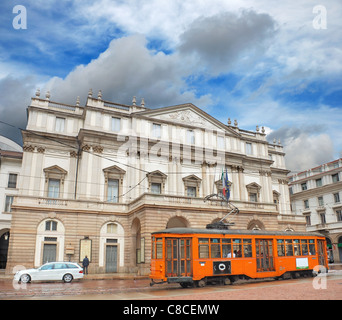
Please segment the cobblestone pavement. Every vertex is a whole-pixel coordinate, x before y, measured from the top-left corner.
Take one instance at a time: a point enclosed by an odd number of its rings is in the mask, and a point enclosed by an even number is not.
[[[329,273],[327,277],[307,278],[302,278],[294,280],[282,280],[276,281],[272,280],[239,282],[233,285],[223,286],[218,286],[210,285],[204,288],[191,288],[183,289],[177,284],[170,285],[166,284],[149,287],[149,279],[129,280],[89,280],[85,279],[68,284],[59,282],[19,284],[10,280],[0,280],[0,299],[12,300],[25,299],[46,299],[65,300],[72,299],[76,300],[99,299],[105,300],[109,299],[114,300],[160,299],[165,300],[173,299],[182,300],[286,300],[342,300],[342,271],[337,271]]]

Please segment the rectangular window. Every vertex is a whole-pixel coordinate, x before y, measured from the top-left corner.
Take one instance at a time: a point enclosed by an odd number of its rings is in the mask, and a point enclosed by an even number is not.
[[[339,210],[336,210],[337,221],[340,222],[342,221],[342,210],[341,209],[337,209]]]
[[[255,193],[250,193],[249,196],[249,201],[252,202],[257,202],[257,194]]]
[[[221,258],[220,241],[220,239],[210,239],[211,249],[211,258]]]
[[[246,154],[248,155],[252,155],[253,154],[252,145],[251,143],[246,143]]]
[[[233,239],[233,253],[234,253],[236,257],[242,257],[242,240],[240,239]]]
[[[277,244],[278,256],[285,256],[285,244],[283,239],[279,239],[278,241],[277,239]]]
[[[6,196],[5,201],[5,208],[4,212],[11,212],[11,206],[13,202],[14,197],[12,196]]]
[[[188,186],[187,189],[187,196],[190,197],[196,197],[196,187]]]
[[[318,205],[320,206],[324,206],[324,203],[323,196],[319,196],[321,197],[318,197]]]
[[[193,130],[187,130],[187,143],[190,144],[195,144],[195,135]]]
[[[326,222],[326,220],[325,213],[322,213],[320,214],[321,224],[325,224]]]
[[[207,238],[202,238],[198,239],[199,243],[199,258],[202,259],[209,258],[209,239]]]
[[[243,242],[244,249],[243,251],[244,257],[252,257],[252,240],[250,239],[244,239]]]
[[[306,183],[302,183],[301,186],[302,191],[308,190],[307,189],[307,183],[305,182]]]
[[[151,183],[151,192],[155,194],[161,194],[161,183]]]
[[[304,208],[307,209],[309,208],[309,200],[304,200]]]
[[[65,118],[56,117],[55,131],[56,130],[58,132],[64,132],[65,122]]]
[[[322,185],[322,179],[320,178],[318,179],[316,179],[316,187],[321,187]]]
[[[8,188],[16,188],[17,182],[17,176],[19,175],[10,173],[9,175],[8,182]]]
[[[311,239],[309,241],[309,255],[314,255],[316,254],[315,247],[315,240]]]
[[[119,132],[121,128],[121,120],[120,118],[112,117],[111,130],[114,132]]]
[[[161,126],[162,125],[158,124],[153,123],[152,126],[152,136],[155,138],[160,139],[161,137]]]
[[[309,215],[305,215],[306,223],[307,226],[311,226],[311,216]]]
[[[48,197],[51,198],[59,198],[60,188],[60,180],[58,179],[49,179],[48,186]]]
[[[300,242],[300,241],[296,239],[297,240],[293,240],[294,254],[295,256],[299,256],[301,255]]]
[[[118,202],[119,188],[119,180],[117,179],[108,179],[107,188],[107,201],[109,202],[116,203]]]
[[[339,193],[335,193],[334,195],[333,193],[334,198],[334,202],[337,203],[341,202],[340,201],[340,198]]]
[[[231,247],[231,239],[222,239],[222,257],[225,258],[231,258],[233,257]]]
[[[161,238],[157,238],[156,241],[156,258],[158,259],[162,259],[163,257],[163,239]]]
[[[333,183],[335,183],[339,181],[339,176],[337,172],[336,174],[334,174],[332,175],[332,179]]]
[[[293,252],[292,239],[287,239],[286,241],[285,239],[286,247],[286,256],[293,256]]]
[[[308,255],[308,240],[301,240],[302,255]]]

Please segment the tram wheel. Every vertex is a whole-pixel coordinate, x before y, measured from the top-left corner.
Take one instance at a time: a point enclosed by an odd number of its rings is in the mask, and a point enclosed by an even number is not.
[[[206,285],[206,281],[203,279],[202,279],[198,281],[197,284],[198,287],[205,287]]]

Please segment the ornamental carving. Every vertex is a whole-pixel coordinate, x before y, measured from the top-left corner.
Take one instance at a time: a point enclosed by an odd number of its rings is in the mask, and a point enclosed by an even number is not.
[[[90,150],[90,146],[86,144],[87,145],[83,145],[82,147],[82,151],[89,151]]]
[[[97,153],[102,153],[103,151],[103,147],[99,146],[94,146],[92,147],[94,152]]]
[[[45,149],[45,148],[40,146],[38,147],[37,148],[37,152],[40,153],[44,153]]]
[[[35,147],[31,145],[27,145],[27,144],[23,146],[23,151],[28,152],[33,152],[35,148],[33,148]]]
[[[180,111],[173,113],[169,114],[169,116],[171,119],[183,122],[186,122],[190,124],[194,124],[205,125],[206,123],[206,121],[201,117],[197,115],[193,112],[189,110],[183,110],[185,111]]]

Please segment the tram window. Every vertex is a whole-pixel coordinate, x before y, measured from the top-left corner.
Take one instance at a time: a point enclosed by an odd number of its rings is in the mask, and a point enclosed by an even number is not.
[[[297,240],[293,240],[294,255],[296,256],[300,256],[301,254],[300,245],[300,241],[296,239]]]
[[[186,258],[189,259],[190,259],[191,255],[191,242],[190,240],[186,240]]]
[[[172,259],[172,244],[171,240],[166,240],[166,258],[168,259]]]
[[[252,257],[252,250],[251,239],[245,239],[243,240],[244,250],[244,257]]]
[[[231,239],[222,239],[222,257],[225,258],[232,258],[233,256],[232,257],[231,243]]]
[[[240,239],[234,239],[233,242],[233,253],[234,253],[236,257],[242,257],[242,240]]]
[[[155,259],[155,239],[153,236],[152,241],[152,259]]]
[[[292,239],[287,239],[286,241],[285,239],[286,245],[286,256],[293,256],[293,252]]]
[[[314,255],[316,254],[315,249],[315,240],[311,239],[309,241],[309,255]]]
[[[220,239],[210,239],[211,245],[211,258],[221,258],[220,241]]]
[[[201,259],[205,258],[209,258],[209,239],[207,238],[199,238],[199,258]]]
[[[156,241],[156,259],[162,259],[163,257],[163,245],[162,240],[164,239],[160,238],[157,238]]]
[[[301,240],[301,243],[302,255],[308,255],[308,246],[307,244],[308,240]]]
[[[277,239],[277,246],[278,252],[278,256],[285,256],[285,246],[284,241],[283,239],[279,239],[278,241]]]

